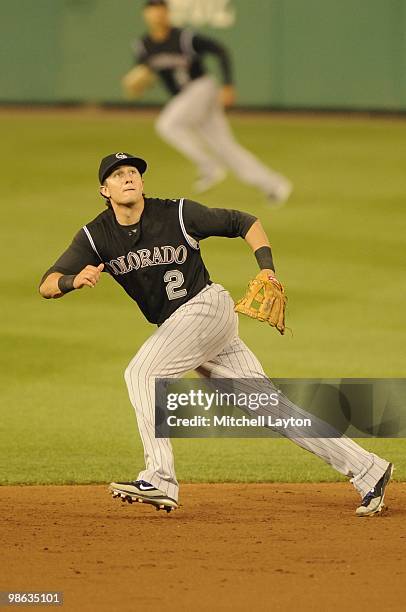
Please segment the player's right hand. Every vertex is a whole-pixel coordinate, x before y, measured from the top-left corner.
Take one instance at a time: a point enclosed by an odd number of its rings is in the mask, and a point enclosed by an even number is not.
[[[85,286],[89,287],[94,288],[100,279],[100,275],[104,268],[104,264],[102,263],[96,267],[91,265],[87,265],[82,271],[77,274],[73,282],[74,288],[76,289],[80,289]]]

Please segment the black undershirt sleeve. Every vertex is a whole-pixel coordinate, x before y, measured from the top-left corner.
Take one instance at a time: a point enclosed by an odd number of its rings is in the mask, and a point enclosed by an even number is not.
[[[53,265],[53,266],[46,271],[41,280],[40,285],[44,281],[47,276],[54,272],[58,272],[66,275],[77,274],[88,265],[98,266],[101,262],[99,258],[93,250],[83,229],[81,229],[75,236],[71,244]]]
[[[205,36],[198,34],[194,34],[192,42],[193,48],[198,55],[203,55],[206,53],[210,53],[217,56],[220,64],[224,84],[233,84],[232,68],[230,56],[225,47],[214,40]]]
[[[242,211],[228,209],[210,208],[191,200],[184,200],[183,211],[183,216],[186,232],[197,241],[213,236],[219,236],[232,238],[237,237],[245,238],[248,231],[258,218]]]

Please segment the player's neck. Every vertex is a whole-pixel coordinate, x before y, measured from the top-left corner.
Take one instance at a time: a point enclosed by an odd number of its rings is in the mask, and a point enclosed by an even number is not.
[[[139,221],[141,216],[144,209],[144,199],[143,197],[138,201],[131,205],[120,205],[112,202],[112,207],[118,223],[124,226],[129,225],[133,225]]]
[[[167,26],[157,26],[157,27],[150,30],[150,36],[154,42],[162,42],[166,40],[169,36],[171,30],[171,26],[169,25]]]

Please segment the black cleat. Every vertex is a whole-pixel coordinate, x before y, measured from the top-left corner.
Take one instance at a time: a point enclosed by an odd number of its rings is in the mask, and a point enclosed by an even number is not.
[[[129,503],[138,502],[150,504],[158,510],[162,509],[169,513],[170,512],[178,508],[177,502],[155,487],[151,484],[141,480],[140,481],[122,482],[115,482],[111,483],[109,488],[114,498],[121,497],[123,502],[128,501]]]
[[[384,474],[376,484],[374,488],[365,495],[360,505],[356,510],[356,515],[361,517],[373,515],[381,512],[384,507],[384,501],[385,491],[393,472],[393,464],[390,463]]]

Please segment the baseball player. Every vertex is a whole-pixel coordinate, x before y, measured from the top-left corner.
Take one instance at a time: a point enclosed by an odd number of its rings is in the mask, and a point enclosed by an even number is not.
[[[160,114],[156,123],[156,130],[162,138],[197,165],[199,177],[195,184],[195,191],[201,194],[225,178],[227,169],[232,170],[240,180],[261,190],[272,205],[280,205],[287,200],[292,190],[292,185],[286,178],[267,167],[236,141],[227,122],[223,107],[234,104],[235,96],[229,55],[225,48],[216,41],[186,29],[179,29],[171,26],[169,9],[165,0],[147,0],[143,13],[149,31],[135,46],[135,57],[136,65],[123,79],[124,89],[131,98],[139,97],[154,81],[154,76],[158,75],[172,98]],[[205,54],[211,54],[217,57],[222,72],[223,86],[220,90],[214,78],[207,74],[203,61]]]
[[[133,482],[112,482],[111,491],[129,501],[141,501],[169,511],[178,507],[178,484],[175,473],[173,454],[170,439],[155,438],[155,382],[157,378],[180,377],[192,369],[207,377],[232,379],[248,388],[259,378],[275,390],[256,357],[238,336],[238,321],[230,295],[222,286],[212,281],[202,259],[199,242],[211,236],[243,237],[253,252],[261,270],[244,298],[239,303],[238,310],[249,315],[256,286],[265,286],[265,297],[256,318],[270,321],[282,334],[284,330],[284,291],[276,277],[269,242],[259,220],[250,214],[234,210],[211,208],[187,199],[162,199],[145,197],[143,176],[147,168],[147,161],[127,153],[114,153],[102,159],[99,170],[100,191],[107,204],[107,209],[78,231],[70,246],[44,275],[40,284],[40,293],[45,298],[59,298],[74,290],[96,286],[103,271],[111,275],[138,305],[148,321],[159,326],[127,366],[125,374],[130,400],[135,410],[144,451],[146,465]],[[365,450],[346,437],[328,437],[337,434],[325,423],[317,421],[315,433],[321,437],[307,438],[281,431],[303,448],[319,456],[341,473],[349,477],[363,499],[356,514],[366,517],[382,510],[385,490],[392,474],[392,464]],[[277,414],[301,415],[303,411],[281,395]],[[275,407],[264,408],[266,414],[275,414]]]

